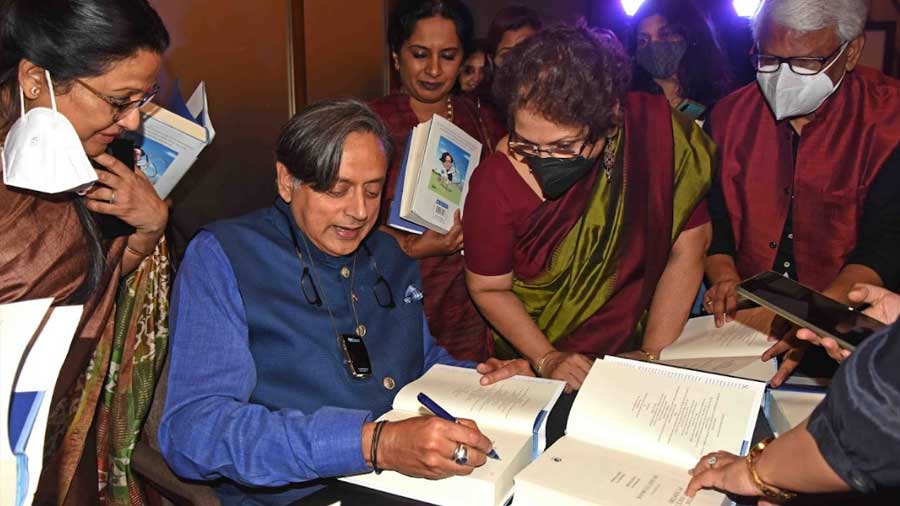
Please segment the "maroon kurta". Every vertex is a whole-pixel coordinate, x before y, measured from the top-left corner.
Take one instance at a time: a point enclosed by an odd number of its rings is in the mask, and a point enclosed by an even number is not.
[[[795,164],[792,150],[791,127],[786,120],[777,123],[756,83],[751,83],[720,101],[712,114],[713,139],[719,147],[722,189],[733,230],[736,252],[735,259],[740,276],[744,278],[772,268],[788,211],[792,211],[795,265],[799,281],[819,290],[826,288],[835,278],[856,246],[866,195],[879,170],[900,143],[900,82],[872,69],[859,67],[846,75],[840,87],[816,112],[814,120],[803,127]]]
[[[44,197],[39,194],[8,188],[0,181],[0,304],[40,298],[54,298],[54,305],[74,303],[69,299],[83,282],[88,270],[88,247],[71,196]],[[47,444],[48,452],[34,504],[58,503],[81,504],[96,504],[98,482],[94,442],[89,440],[94,415],[100,391],[91,392],[81,419],[67,422],[68,426],[48,426]],[[112,338],[116,289],[120,276],[120,261],[126,238],[114,240],[109,249],[105,273],[96,291],[85,303],[82,318],[64,363],[53,393],[50,417],[52,421],[60,418],[53,413],[64,413],[72,409],[66,402],[77,401],[84,384],[82,377],[99,341]],[[62,440],[62,434],[68,427],[68,432]]]
[[[456,359],[484,360],[490,356],[492,349],[492,341],[486,324],[475,307],[468,293],[465,282],[465,269],[462,255],[458,253],[448,256],[424,258],[418,261],[423,281],[424,307],[430,330],[439,344],[445,347]],[[404,155],[408,136],[419,121],[409,104],[410,96],[402,94],[392,94],[376,100],[369,104],[388,126],[393,139],[394,155],[388,170],[381,210],[380,222],[386,222],[397,178]],[[502,135],[502,128],[493,115],[482,107],[480,117],[471,101],[460,97],[452,97],[455,124],[482,143],[482,157],[487,156]]]

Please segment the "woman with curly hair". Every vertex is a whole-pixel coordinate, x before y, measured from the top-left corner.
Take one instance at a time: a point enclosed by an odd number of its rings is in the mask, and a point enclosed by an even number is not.
[[[545,30],[511,50],[494,83],[494,94],[504,103],[510,134],[500,142],[498,150],[475,170],[464,209],[468,291],[495,331],[497,355],[518,355],[528,359],[539,376],[566,380],[570,389],[580,388],[594,357],[632,351],[635,356],[653,359],[680,334],[701,279],[703,259],[711,234],[704,196],[710,186],[713,170],[712,143],[693,121],[672,113],[664,97],[627,92],[630,65],[621,45],[611,32],[591,30],[583,26],[559,26]]]
[[[646,0],[632,19],[631,36],[629,42],[629,52],[634,57],[632,90],[664,95],[672,107],[695,119],[702,119],[714,103],[732,91],[733,85],[729,66],[709,20],[699,11],[692,1],[678,0]]]

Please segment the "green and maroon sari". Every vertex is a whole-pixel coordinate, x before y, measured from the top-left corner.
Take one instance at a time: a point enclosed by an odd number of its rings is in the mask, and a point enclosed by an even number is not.
[[[666,266],[672,245],[709,189],[713,175],[714,146],[707,136],[688,118],[671,111],[666,101],[654,96],[632,93],[627,97],[625,125],[616,138],[609,141],[608,150],[616,150],[610,172],[596,170],[581,184],[557,201],[545,201],[527,217],[525,233],[519,237],[514,250],[513,291],[523,303],[528,313],[557,349],[596,357],[635,349],[640,338],[642,323],[657,284]],[[497,352],[502,356],[515,353],[506,341],[497,336]]]

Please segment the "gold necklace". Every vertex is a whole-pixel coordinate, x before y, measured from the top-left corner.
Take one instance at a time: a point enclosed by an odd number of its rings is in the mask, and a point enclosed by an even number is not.
[[[454,111],[451,97],[448,95],[446,99],[446,116],[448,120],[452,123],[454,122]]]

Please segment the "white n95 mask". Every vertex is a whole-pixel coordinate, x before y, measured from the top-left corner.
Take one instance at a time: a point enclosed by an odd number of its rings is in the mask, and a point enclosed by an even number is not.
[[[826,72],[840,57],[846,47],[846,43],[836,57],[824,68],[818,73],[811,75],[800,75],[791,70],[788,62],[781,62],[777,71],[773,72],[757,72],[757,80],[763,93],[777,120],[806,115],[816,111],[828,97],[832,95],[841,83],[846,73],[846,70],[836,85],[826,73]]]
[[[24,93],[19,88],[21,115],[9,130],[0,153],[2,159],[4,183],[8,186],[50,194],[72,191],[83,193],[97,180],[97,176],[85,152],[79,136],[70,121],[58,111],[49,72],[45,70],[52,108],[36,107],[25,113],[24,108]]]

